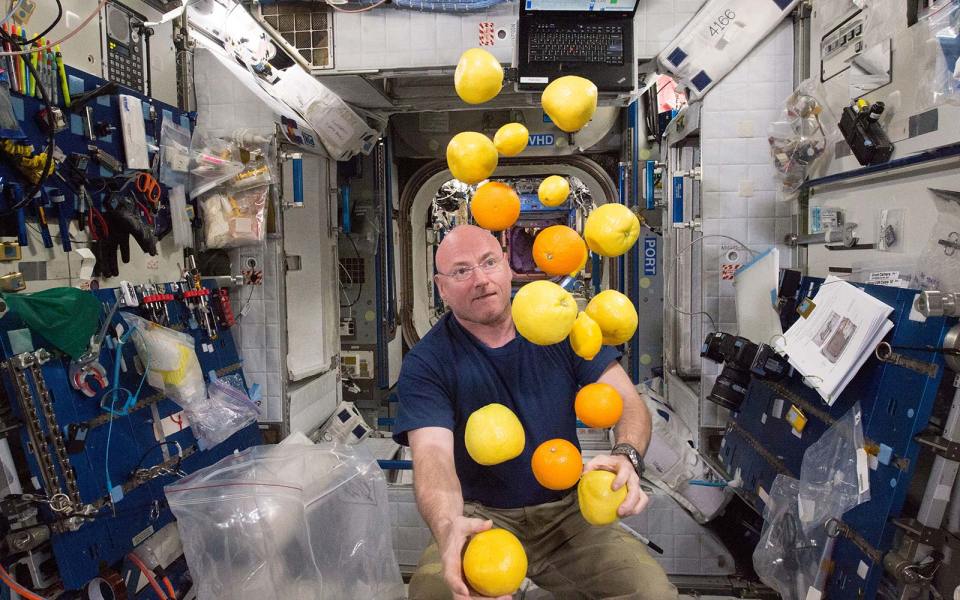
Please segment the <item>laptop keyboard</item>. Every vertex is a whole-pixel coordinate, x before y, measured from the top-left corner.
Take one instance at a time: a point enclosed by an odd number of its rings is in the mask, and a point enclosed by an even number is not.
[[[623,31],[622,25],[563,24],[531,23],[528,48],[528,62],[576,62],[620,65],[624,64]]]

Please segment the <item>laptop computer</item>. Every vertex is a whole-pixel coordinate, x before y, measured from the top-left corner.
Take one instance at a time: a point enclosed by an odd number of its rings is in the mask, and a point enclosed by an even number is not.
[[[518,90],[543,90],[551,80],[567,75],[579,75],[590,79],[601,92],[624,92],[632,90],[635,86],[633,23],[639,0],[521,0],[518,42]]]

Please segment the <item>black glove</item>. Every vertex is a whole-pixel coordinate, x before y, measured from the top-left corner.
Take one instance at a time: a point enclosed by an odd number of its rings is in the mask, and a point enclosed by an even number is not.
[[[119,203],[116,208],[104,213],[104,217],[109,233],[107,239],[96,242],[92,248],[97,260],[94,270],[94,276],[106,278],[120,275],[117,258],[118,252],[121,260],[126,264],[130,262],[130,250],[129,239],[132,235],[143,252],[153,256],[157,255],[157,241],[151,226],[144,222],[133,207],[125,203]]]

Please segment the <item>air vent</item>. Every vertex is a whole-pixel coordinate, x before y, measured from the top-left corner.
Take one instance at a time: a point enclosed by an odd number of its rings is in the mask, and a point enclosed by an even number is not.
[[[363,258],[355,257],[341,257],[340,282],[341,286],[352,285],[362,285],[365,281],[365,264]]]
[[[258,5],[264,22],[280,36],[314,69],[333,69],[333,16],[325,3],[315,2],[284,2]]]

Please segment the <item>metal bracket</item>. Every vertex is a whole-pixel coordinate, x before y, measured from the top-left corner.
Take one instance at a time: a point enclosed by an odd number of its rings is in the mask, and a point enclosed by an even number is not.
[[[935,454],[951,462],[960,462],[960,443],[951,441],[941,436],[935,436],[931,435],[925,436],[916,436],[915,441],[920,444],[929,448]]]
[[[946,531],[938,528],[927,527],[915,519],[911,518],[901,518],[892,520],[893,525],[902,530],[905,536],[918,543],[936,548],[941,548],[945,545],[955,549],[960,549],[960,539]]]

